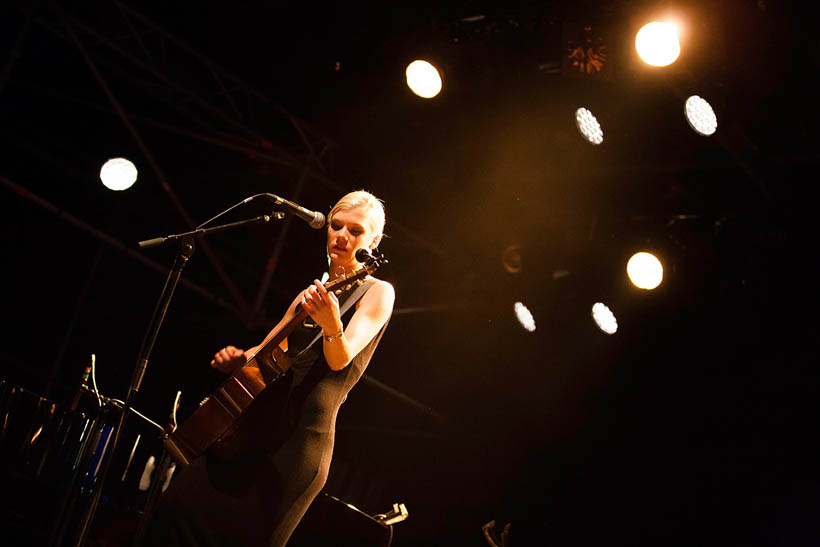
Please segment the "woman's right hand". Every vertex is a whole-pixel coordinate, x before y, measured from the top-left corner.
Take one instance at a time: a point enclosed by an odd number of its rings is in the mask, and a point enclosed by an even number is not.
[[[247,362],[245,351],[233,346],[226,346],[217,352],[211,362],[211,366],[224,373],[229,374],[233,373],[238,368]]]

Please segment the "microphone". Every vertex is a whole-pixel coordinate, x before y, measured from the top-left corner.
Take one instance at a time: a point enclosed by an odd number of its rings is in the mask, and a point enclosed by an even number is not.
[[[389,263],[384,256],[383,253],[379,252],[376,248],[372,252],[366,248],[360,248],[355,253],[355,257],[359,263],[363,263],[369,266],[375,264],[378,266]]]
[[[367,248],[361,248],[356,251],[355,256],[358,262],[362,263],[371,262],[376,259],[370,252]]]
[[[325,217],[321,212],[311,211],[295,203],[270,193],[266,193],[265,196],[273,200],[277,205],[281,205],[286,211],[299,217],[308,222],[309,226],[315,229],[322,228],[325,224]]]

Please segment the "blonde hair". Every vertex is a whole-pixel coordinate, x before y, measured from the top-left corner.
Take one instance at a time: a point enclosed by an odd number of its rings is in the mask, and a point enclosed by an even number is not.
[[[364,190],[357,190],[344,195],[333,207],[328,216],[328,220],[331,221],[336,213],[343,210],[348,210],[361,207],[363,208],[373,224],[372,228],[379,241],[383,234],[386,218],[383,202],[372,194]]]

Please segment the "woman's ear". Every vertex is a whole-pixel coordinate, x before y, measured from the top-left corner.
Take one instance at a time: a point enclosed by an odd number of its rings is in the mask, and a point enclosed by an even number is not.
[[[374,238],[369,247],[371,248],[369,249],[375,249],[378,245],[379,244],[382,237],[383,236],[379,235],[375,237]]]

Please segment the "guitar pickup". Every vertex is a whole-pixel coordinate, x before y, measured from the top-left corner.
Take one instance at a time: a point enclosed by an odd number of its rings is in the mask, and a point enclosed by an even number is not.
[[[255,357],[256,361],[260,365],[259,369],[266,383],[272,382],[290,368],[291,364],[289,357],[278,346],[269,352],[263,352]]]

